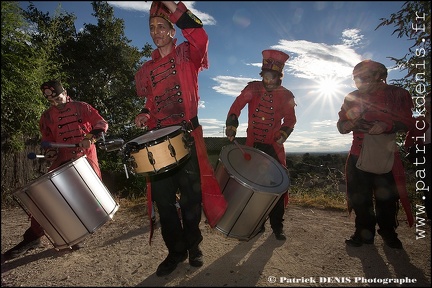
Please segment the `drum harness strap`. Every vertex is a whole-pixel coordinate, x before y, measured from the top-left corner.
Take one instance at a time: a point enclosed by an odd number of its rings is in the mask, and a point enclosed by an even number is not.
[[[186,128],[189,132],[194,130],[195,129],[200,125],[198,120],[198,116],[195,116],[186,123]]]

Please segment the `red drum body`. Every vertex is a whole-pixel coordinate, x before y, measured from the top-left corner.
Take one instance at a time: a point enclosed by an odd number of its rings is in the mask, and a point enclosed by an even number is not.
[[[145,134],[134,139],[126,143],[126,150],[125,148],[126,157],[130,156],[129,160],[132,171],[136,173],[150,175],[168,171],[176,167],[189,158],[190,154],[190,149],[186,142],[186,133],[181,126],[172,126],[159,129],[151,130]]]
[[[288,170],[284,167],[276,160],[267,154],[257,149],[247,146],[241,145],[242,149],[251,156],[250,160],[245,159],[244,155],[240,149],[234,145],[229,145],[222,148],[215,171],[215,174],[224,196],[228,204],[227,210],[216,226],[216,229],[228,236],[247,241],[254,237],[260,230],[267,217],[279,199],[288,189],[290,184],[288,174]]]
[[[14,198],[29,215],[33,216],[38,223],[44,228],[45,234],[53,244],[56,249],[70,248],[71,246],[80,242],[86,237],[112,218],[119,207],[88,161],[86,155],[76,160],[66,163],[43,176],[38,178],[23,188],[14,193]]]

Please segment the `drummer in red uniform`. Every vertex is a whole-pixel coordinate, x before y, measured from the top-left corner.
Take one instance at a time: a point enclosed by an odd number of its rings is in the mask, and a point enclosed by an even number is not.
[[[101,174],[98,162],[96,147],[94,144],[97,140],[108,128],[108,124],[95,108],[87,103],[78,101],[73,101],[67,93],[60,81],[52,80],[42,84],[40,88],[44,96],[49,101],[50,106],[42,115],[40,119],[39,126],[42,137],[42,141],[44,150],[44,159],[51,163],[48,170],[51,171],[65,163],[79,158],[85,156],[96,173],[101,179]],[[5,252],[2,256],[2,262],[22,255],[30,249],[42,246],[40,237],[44,236],[44,230],[35,219],[31,216],[31,226],[25,232],[23,236],[24,240],[12,248]],[[61,144],[73,144],[77,146],[70,148],[61,146]],[[76,244],[71,248],[76,249],[80,248],[80,244]]]
[[[226,135],[230,141],[234,140],[239,123],[238,119],[243,108],[248,104],[248,123],[246,145],[260,150],[271,156],[277,160],[285,167],[286,163],[285,149],[283,144],[289,136],[293,130],[296,122],[295,107],[296,106],[293,93],[282,86],[283,70],[285,63],[289,57],[286,53],[275,50],[265,50],[262,52],[263,58],[261,75],[263,81],[250,81],[233,103],[228,113],[226,121]],[[283,230],[283,217],[285,208],[288,202],[288,190],[279,200],[269,215],[271,227],[277,240],[287,240]]]
[[[150,60],[144,63],[135,76],[137,95],[145,100],[145,106],[135,120],[137,127],[145,127],[151,130],[174,126],[182,126],[189,136],[190,158],[181,165],[164,173],[148,176],[147,189],[148,212],[151,213],[153,200],[156,204],[160,220],[162,237],[168,250],[168,255],[157,268],[156,276],[166,276],[176,269],[177,265],[189,258],[190,266],[199,267],[203,265],[203,255],[199,245],[203,238],[199,227],[202,211],[201,202],[209,224],[214,227],[226,210],[227,205],[214,174],[213,168],[209,162],[202,129],[197,117],[199,96],[198,91],[198,73],[208,67],[208,37],[201,22],[182,2],[164,1],[152,1],[149,24],[150,34],[157,49],[153,51]],[[187,41],[177,45],[175,35],[176,31],[173,24],[178,26]],[[176,206],[178,192],[180,196],[179,203],[181,210],[181,219]]]

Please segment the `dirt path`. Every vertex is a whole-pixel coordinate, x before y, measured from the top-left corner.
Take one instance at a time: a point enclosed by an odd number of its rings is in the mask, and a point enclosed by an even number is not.
[[[130,287],[169,286],[277,286],[281,287],[294,286],[343,286],[430,287],[431,281],[430,225],[409,228],[404,218],[400,218],[399,236],[404,245],[405,250],[395,250],[385,247],[380,237],[375,237],[375,245],[366,245],[358,248],[346,247],[343,239],[351,234],[354,226],[353,219],[343,212],[306,208],[289,205],[285,215],[285,232],[288,238],[285,242],[276,241],[267,222],[265,232],[246,242],[229,237],[214,229],[209,228],[202,220],[202,228],[204,239],[201,246],[205,257],[205,265],[200,268],[191,267],[187,262],[181,263],[173,273],[165,277],[156,277],[155,272],[158,265],[168,254],[162,242],[159,226],[155,231],[153,242],[149,247],[149,225],[143,210],[143,205],[133,206],[122,204],[112,219],[84,239],[84,248],[77,251],[62,250],[57,251],[45,236],[43,240],[47,247],[35,249],[20,257],[6,262],[1,267],[1,286],[44,286],[118,286]],[[23,233],[28,226],[27,217],[21,208],[2,210],[1,243],[1,251],[5,251],[20,241]],[[388,281],[407,281],[411,284],[379,284]],[[416,240],[416,233],[424,233],[422,238]]]

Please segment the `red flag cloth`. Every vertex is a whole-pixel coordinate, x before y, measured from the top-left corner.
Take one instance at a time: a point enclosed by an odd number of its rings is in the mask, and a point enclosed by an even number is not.
[[[149,245],[151,245],[151,241],[153,236],[155,223],[152,213],[153,211],[153,203],[151,193],[151,183],[150,178],[148,175],[146,178],[146,184],[147,192],[146,190],[147,200],[147,207],[150,224],[150,228]]]
[[[209,161],[206,147],[203,136],[202,126],[199,126],[191,132],[191,134],[195,140],[196,149],[199,162],[201,179],[202,199],[204,213],[211,228],[214,228],[225,212],[227,208],[227,203],[223,195],[214,173],[214,170]]]
[[[223,195],[218,182],[214,174],[214,170],[209,161],[206,147],[203,136],[202,126],[199,126],[190,133],[194,137],[200,171],[203,211],[211,228],[215,227],[226,211],[228,204]],[[151,241],[154,229],[154,220],[152,216],[153,207],[153,203],[151,195],[151,182],[149,177],[147,177],[147,207],[150,224],[150,232],[149,243],[151,246]]]
[[[414,220],[410,202],[407,191],[406,186],[406,177],[402,161],[399,153],[395,153],[394,166],[393,164],[392,173],[396,183],[397,189],[399,193],[400,201],[404,210],[406,214],[409,227],[413,227]]]

